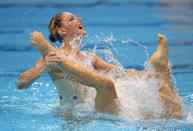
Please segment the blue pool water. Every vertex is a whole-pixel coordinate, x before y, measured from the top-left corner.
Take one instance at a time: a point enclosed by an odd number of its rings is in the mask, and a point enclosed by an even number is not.
[[[0,27],[0,114],[0,130],[4,131],[23,130],[54,130],[52,131],[61,130],[193,130],[193,29],[193,2],[190,0],[171,0],[169,3],[168,0],[146,0],[142,1],[128,0],[80,0],[82,1],[74,0],[57,1],[45,0],[32,0],[30,1],[20,0],[16,2],[12,0],[0,1],[0,14],[1,18]],[[139,70],[143,70],[143,65],[146,60],[155,50],[157,46],[157,35],[159,32],[167,36],[169,45],[169,59],[172,66],[172,70],[173,78],[177,86],[178,92],[183,98],[184,108],[185,114],[183,118],[179,120],[172,120],[156,119],[136,121],[121,119],[112,119],[108,117],[104,117],[99,115],[83,113],[77,119],[73,120],[55,115],[54,111],[58,103],[58,95],[49,77],[46,73],[39,79],[27,90],[17,90],[15,84],[19,73],[32,66],[38,58],[40,56],[31,45],[29,40],[30,38],[30,32],[36,30],[41,32],[46,36],[48,36],[47,24],[51,16],[63,11],[68,11],[82,17],[84,26],[89,35],[84,40],[82,50],[92,50],[96,44],[98,50],[107,48],[111,49],[116,59],[120,61],[123,66],[127,68],[134,68]]]

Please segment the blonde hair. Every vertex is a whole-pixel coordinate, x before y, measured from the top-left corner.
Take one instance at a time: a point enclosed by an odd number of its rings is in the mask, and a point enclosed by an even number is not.
[[[50,21],[48,26],[49,30],[50,33],[49,38],[51,42],[56,42],[58,39],[59,42],[63,42],[62,36],[61,38],[60,35],[58,33],[58,27],[59,29],[62,25],[62,14],[64,13],[58,13],[58,14],[52,17]]]

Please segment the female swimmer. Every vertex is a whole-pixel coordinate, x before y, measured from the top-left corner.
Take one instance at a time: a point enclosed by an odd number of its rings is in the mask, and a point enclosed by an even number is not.
[[[70,108],[79,103],[84,101],[85,95],[87,91],[87,88],[82,88],[81,86],[85,85],[96,89],[97,93],[95,100],[95,105],[96,111],[109,113],[112,114],[116,114],[119,112],[118,99],[117,93],[113,82],[111,79],[107,78],[100,73],[101,70],[110,71],[114,66],[104,61],[98,56],[95,54],[92,55],[92,62],[88,65],[82,65],[86,59],[90,58],[90,54],[81,52],[79,48],[74,50],[72,42],[75,37],[80,37],[86,35],[86,32],[83,27],[81,19],[68,12],[63,12],[58,14],[52,18],[49,24],[49,28],[50,34],[49,39],[53,42],[58,41],[62,43],[61,47],[56,49],[48,43],[41,33],[37,32],[33,32],[31,38],[31,42],[36,49],[43,55],[36,63],[33,67],[20,74],[17,83],[17,89],[24,89],[28,87],[45,71],[47,71],[52,79],[58,91],[60,99],[60,103],[63,105],[68,104]],[[180,118],[182,115],[182,108],[180,98],[177,94],[170,80],[170,73],[168,70],[168,47],[166,39],[163,35],[159,35],[159,42],[158,47],[156,51],[149,60],[148,63],[154,66],[155,70],[155,75],[159,82],[159,91],[160,97],[165,108],[168,113],[163,117],[172,118]],[[134,75],[141,76],[148,73],[144,71],[130,70],[129,68],[128,73]],[[69,59],[70,54],[77,60],[76,62]],[[153,77],[154,73],[149,73],[149,77]],[[149,117],[155,117],[150,115]]]

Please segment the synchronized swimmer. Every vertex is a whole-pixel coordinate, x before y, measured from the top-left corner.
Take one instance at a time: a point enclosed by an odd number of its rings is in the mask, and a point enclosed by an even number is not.
[[[71,42],[75,36],[85,36],[86,32],[83,27],[81,18],[77,17],[72,14],[68,12],[62,12],[53,17],[52,18],[49,24],[49,30],[50,34],[49,38],[52,43],[58,41],[63,44],[59,48],[55,48],[51,45],[48,42],[41,33],[37,32],[33,32],[31,35],[31,42],[34,47],[41,53],[41,56],[34,66],[20,74],[17,83],[17,89],[26,89],[38,78],[46,71],[48,72],[59,93],[60,105],[70,104],[72,109],[75,103],[76,104],[83,102],[87,89],[80,86],[85,85],[96,89],[95,107],[96,111],[101,112],[112,114],[118,114],[119,110],[118,97],[115,86],[113,81],[99,72],[102,71],[108,71],[112,70],[114,66],[104,61],[98,56],[95,53],[92,58],[92,61],[89,66],[90,66],[94,69],[92,70],[87,66],[71,60],[66,58],[73,53],[74,57],[79,61],[83,61],[88,58],[89,53],[83,53],[78,49],[74,52]],[[148,78],[154,77],[158,80],[159,92],[159,96],[164,107],[167,113],[162,116],[158,116],[161,118],[181,118],[183,114],[182,107],[181,99],[178,95],[171,81],[168,63],[168,45],[165,36],[159,34],[158,37],[159,40],[157,49],[148,61],[148,64],[153,66],[155,68],[155,72],[137,71],[139,70],[128,69],[127,74],[139,76],[148,75]],[[144,115],[148,118],[153,118],[156,117],[148,113],[148,116]],[[62,55],[62,58],[57,52],[59,51]]]

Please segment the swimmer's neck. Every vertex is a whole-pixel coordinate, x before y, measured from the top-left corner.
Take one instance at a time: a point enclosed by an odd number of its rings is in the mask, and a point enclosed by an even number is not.
[[[70,53],[73,49],[73,48],[71,44],[71,41],[73,41],[74,37],[67,36],[63,38],[64,40],[61,46],[61,48],[68,50]],[[80,50],[76,50],[76,53],[79,54],[80,54]]]

